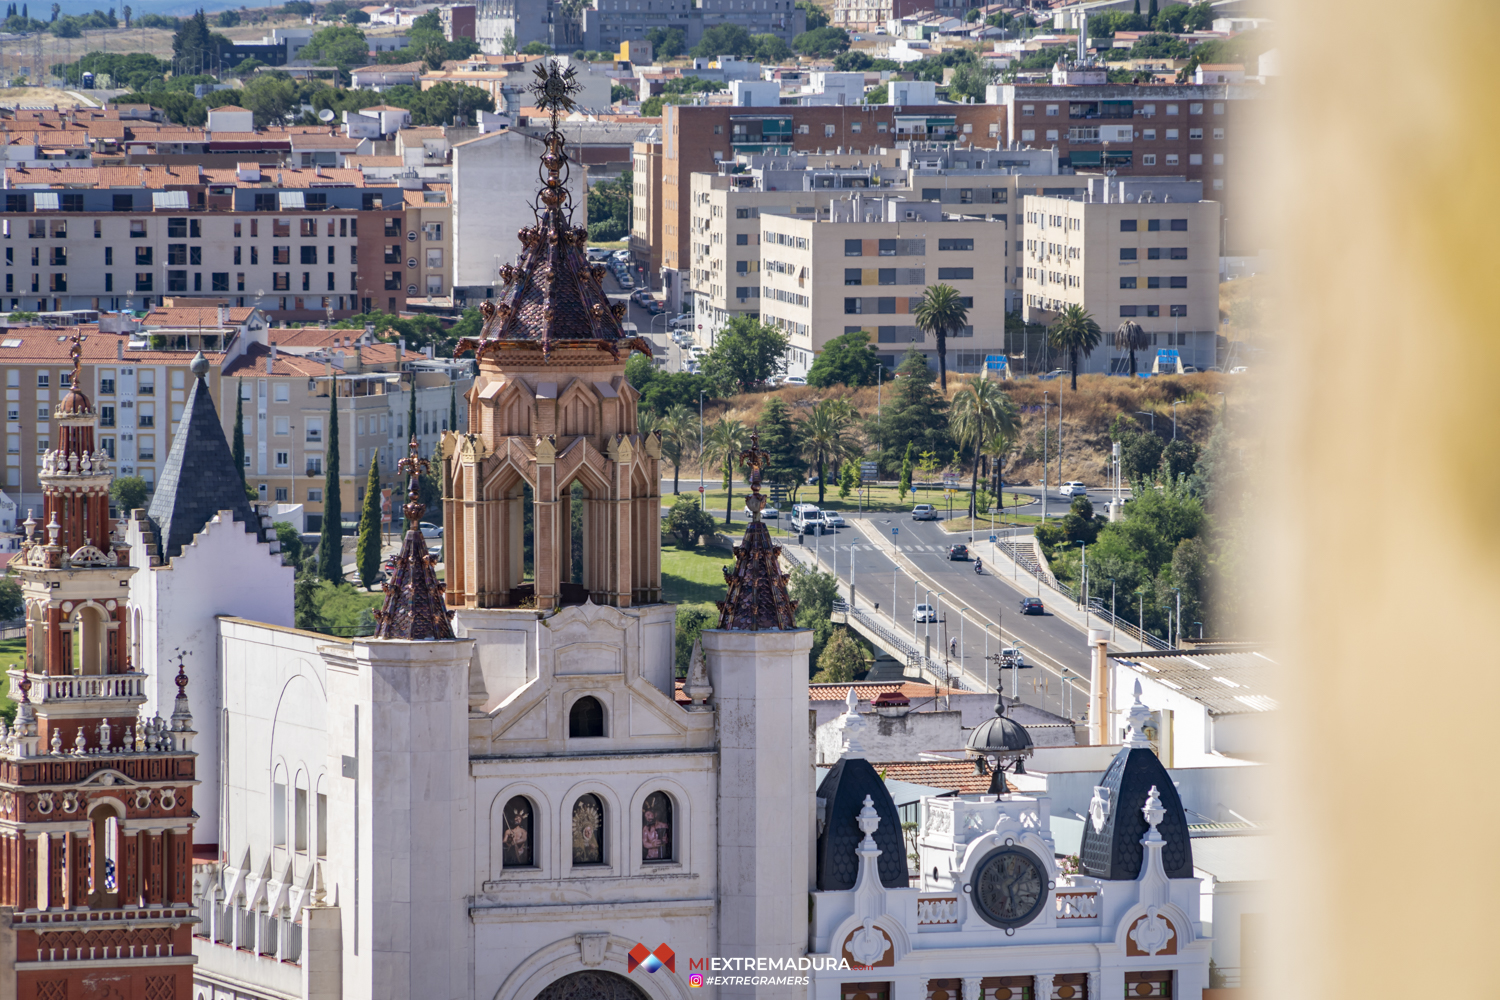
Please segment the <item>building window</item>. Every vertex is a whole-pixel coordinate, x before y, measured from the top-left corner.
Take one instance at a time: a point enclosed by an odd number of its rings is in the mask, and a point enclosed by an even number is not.
[[[1035,130],[1028,130],[1021,130],[1021,140],[1025,142],[1030,142],[1035,141],[1035,137],[1036,135]]]
[[[1156,166],[1156,154],[1149,154],[1143,154],[1141,158],[1143,166]]]
[[[279,487],[274,490],[276,502],[287,502],[288,498],[288,488],[283,487]]]
[[[1171,166],[1179,165],[1180,161],[1180,158],[1178,154],[1166,154],[1165,159],[1166,165]]]
[[[656,791],[647,796],[642,807],[642,862],[663,862],[673,860],[673,805],[670,796],[662,791]]]
[[[423,223],[422,229],[424,236],[424,240],[430,242],[440,242],[443,237],[443,225],[439,222]]]
[[[603,705],[593,696],[585,696],[574,703],[569,714],[569,738],[596,738],[605,736]]]
[[[309,476],[319,476],[323,475],[323,464],[321,455],[306,455],[305,474]]]
[[[1121,276],[1119,286],[1122,289],[1133,289],[1137,288],[1137,277],[1129,277]]]
[[[285,468],[289,467],[289,452],[281,451],[275,452],[275,468]],[[248,462],[248,454],[246,457]]]
[[[1171,305],[1169,309],[1171,317],[1187,317],[1187,308],[1185,304],[1179,305]]]
[[[317,247],[314,245],[305,245],[300,247],[300,263],[314,265],[318,263],[318,258]]]
[[[309,488],[307,491],[307,502],[322,503],[322,488]]]
[[[604,863],[604,810],[601,800],[593,794],[585,794],[575,802],[572,812],[572,865],[595,865]]]
[[[515,796],[506,803],[502,815],[504,828],[502,836],[502,868],[535,867],[534,846],[534,809],[530,800],[524,796]]]
[[[1120,254],[1119,259],[1123,261],[1137,260],[1137,248],[1126,247],[1120,249]]]

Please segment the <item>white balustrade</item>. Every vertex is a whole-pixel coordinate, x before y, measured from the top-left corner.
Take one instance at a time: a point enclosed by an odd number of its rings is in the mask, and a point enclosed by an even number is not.
[[[1058,891],[1055,895],[1056,917],[1059,921],[1095,919],[1099,918],[1098,894],[1094,892],[1068,892]]]
[[[959,901],[956,895],[947,896],[919,897],[917,904],[917,922],[919,927],[957,925],[959,921]]]
[[[146,674],[138,672],[117,674],[93,675],[50,675],[30,674],[31,687],[28,696],[32,704],[91,699],[145,699]],[[8,671],[11,680],[10,691],[18,691],[22,671]]]

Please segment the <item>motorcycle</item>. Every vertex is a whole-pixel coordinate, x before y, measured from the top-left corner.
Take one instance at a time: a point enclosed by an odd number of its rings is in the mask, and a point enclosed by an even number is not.
[[[976,558],[974,562],[974,570],[977,575],[982,575],[982,561]]]

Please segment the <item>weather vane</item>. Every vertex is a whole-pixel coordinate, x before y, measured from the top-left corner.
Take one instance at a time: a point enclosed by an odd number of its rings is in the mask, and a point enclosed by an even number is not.
[[[754,522],[761,521],[761,512],[765,504],[765,498],[760,494],[761,471],[769,457],[768,452],[758,446],[758,433],[752,433],[750,447],[741,453],[739,457],[740,465],[749,471],[748,482],[752,492],[746,503],[747,508],[751,510]]]
[[[75,387],[79,384],[81,361],[81,344],[86,339],[79,331],[75,330],[75,335],[71,338],[72,342],[69,352],[69,356],[72,362],[72,371],[70,385]]]
[[[535,80],[530,89],[536,101],[536,106],[550,115],[551,123],[549,131],[543,140],[546,148],[541,158],[540,178],[543,186],[538,196],[540,201],[552,213],[554,225],[564,223],[562,208],[570,200],[564,173],[568,163],[564,138],[559,129],[560,117],[575,108],[574,96],[581,90],[573,67],[559,69],[555,61],[542,60],[535,68]],[[541,222],[541,211],[537,219]]]

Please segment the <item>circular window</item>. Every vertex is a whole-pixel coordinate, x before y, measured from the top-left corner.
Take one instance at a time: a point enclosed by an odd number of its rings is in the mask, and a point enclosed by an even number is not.
[[[415,268],[417,264],[417,261],[415,257],[410,257],[412,258],[408,258],[406,264],[408,268]]]
[[[407,240],[410,242],[415,242],[417,239],[417,235],[416,231],[409,231],[407,235]]]
[[[1031,851],[1014,846],[995,849],[981,860],[971,884],[971,897],[980,916],[991,925],[1004,928],[1015,928],[1029,923],[1039,915],[1046,900],[1048,880],[1042,863]]]
[[[410,296],[415,296],[417,293],[417,288],[416,284],[409,284],[406,289],[407,295]]]

